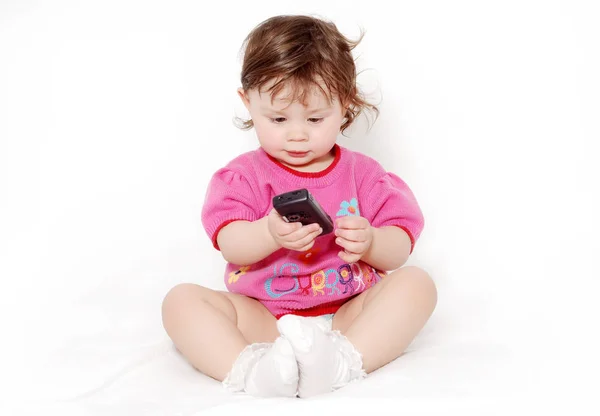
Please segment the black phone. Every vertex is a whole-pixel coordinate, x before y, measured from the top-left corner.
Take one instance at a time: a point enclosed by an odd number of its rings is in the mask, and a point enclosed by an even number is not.
[[[274,209],[281,215],[286,222],[300,222],[304,225],[315,223],[319,224],[323,231],[320,235],[324,235],[332,232],[334,228],[332,219],[320,206],[307,189],[296,190],[277,195],[272,200]]]

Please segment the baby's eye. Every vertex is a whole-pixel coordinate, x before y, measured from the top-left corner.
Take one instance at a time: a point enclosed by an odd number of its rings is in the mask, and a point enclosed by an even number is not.
[[[322,118],[309,118],[308,120],[312,123],[318,123],[322,121],[324,119]]]
[[[277,124],[282,123],[287,120],[283,117],[279,117],[275,118],[271,118],[271,120],[272,122]]]

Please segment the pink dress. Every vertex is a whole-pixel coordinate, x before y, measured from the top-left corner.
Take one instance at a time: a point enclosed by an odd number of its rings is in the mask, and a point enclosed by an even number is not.
[[[272,198],[279,194],[302,188],[307,188],[332,219],[342,216],[359,215],[366,218],[374,227],[395,226],[402,228],[412,241],[411,253],[424,225],[423,215],[411,190],[397,175],[385,171],[379,163],[367,156],[336,145],[334,161],[326,170],[314,173],[299,172],[281,164],[260,148],[240,155],[214,174],[209,184],[202,212],[202,223],[215,248],[219,250],[216,237],[220,229],[232,221],[240,220],[255,221],[267,215],[272,208]],[[386,274],[363,262],[347,264],[336,254],[342,249],[335,242],[334,232],[317,238],[313,247],[305,253],[282,248],[257,263],[242,267],[228,262],[225,273],[225,284],[229,291],[257,299],[277,318],[290,313],[307,316],[335,313],[340,306],[351,298],[376,284]]]

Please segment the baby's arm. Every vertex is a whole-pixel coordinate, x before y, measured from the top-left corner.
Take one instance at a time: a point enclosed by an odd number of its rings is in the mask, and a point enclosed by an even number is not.
[[[224,258],[231,263],[242,266],[253,264],[265,258],[280,248],[299,251],[306,251],[312,247],[315,239],[322,231],[318,224],[303,225],[297,222],[293,223],[286,223],[274,209],[266,216],[253,222],[239,220],[226,225],[217,236],[217,242]]]
[[[408,185],[395,174],[387,172],[379,165],[375,164],[371,170],[373,174],[370,180],[362,180],[367,185],[359,189],[359,199],[366,202],[361,205],[361,213],[370,223],[371,243],[362,257],[362,260],[379,270],[391,271],[399,268],[405,264],[413,250],[415,243],[423,228],[424,222],[423,216],[417,201]]]
[[[355,216],[347,216],[336,219],[337,228],[335,231],[337,244],[344,249],[338,254],[345,262],[352,263],[361,260],[379,270],[390,271],[401,267],[407,260],[411,252],[411,240],[406,231],[396,226],[386,226],[376,227],[371,225],[366,217]]]
[[[258,220],[252,222],[248,221],[235,221],[227,225],[221,229],[217,237],[217,241],[221,252],[226,261],[238,265],[243,266],[253,264],[265,258],[277,250],[279,247],[270,233],[267,224],[268,217],[266,216]]]
[[[362,260],[378,270],[383,270],[388,271],[397,269],[406,263],[410,254],[411,248],[411,241],[407,233],[401,228],[394,226],[386,226],[379,228],[371,227],[373,236],[371,244],[369,248],[362,258]]]

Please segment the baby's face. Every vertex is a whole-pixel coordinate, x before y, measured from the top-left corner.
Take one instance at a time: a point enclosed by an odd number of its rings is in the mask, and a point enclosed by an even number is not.
[[[260,93],[255,89],[247,91],[239,90],[240,95],[252,118],[261,147],[270,155],[285,165],[300,171],[319,171],[325,168],[333,158],[331,151],[335,143],[342,124],[344,111],[337,98],[330,102],[316,86],[307,96],[305,107],[300,101],[291,102],[285,98],[293,95],[290,87],[285,87],[271,103],[271,94],[264,91]]]

